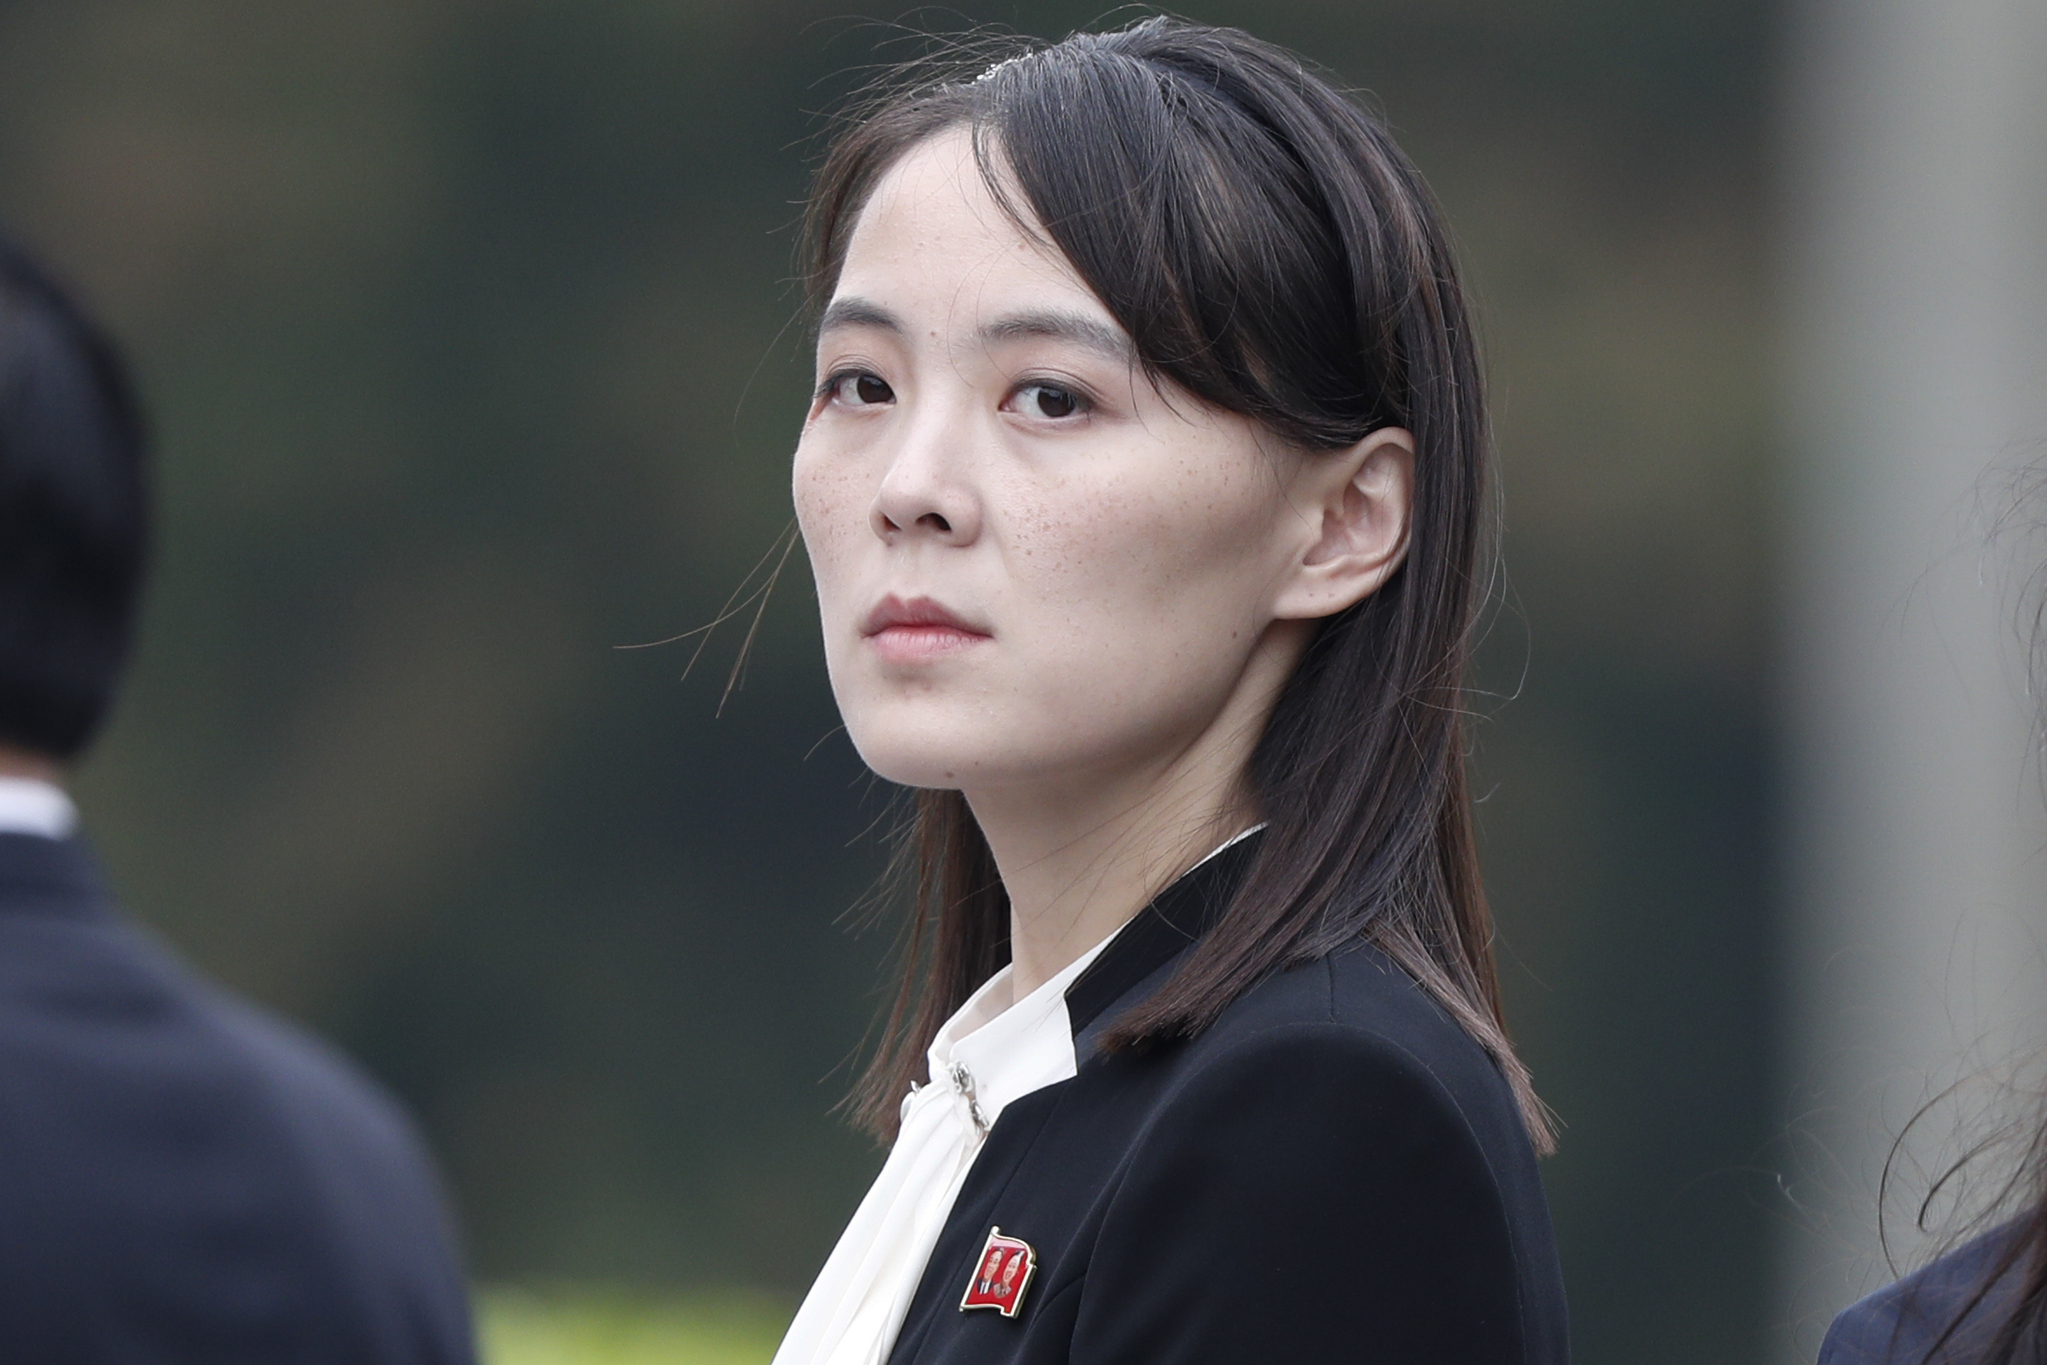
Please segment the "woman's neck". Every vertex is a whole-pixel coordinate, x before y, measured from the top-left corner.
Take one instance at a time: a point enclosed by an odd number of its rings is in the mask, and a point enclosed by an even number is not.
[[[965,790],[964,794],[988,843],[1009,900],[1012,1000],[1029,994],[1123,925],[1169,884],[1226,840],[1250,828],[1260,818],[1246,780],[1253,754],[1276,702],[1319,623],[1309,621],[1274,620],[1225,699],[1204,725],[1146,761],[1062,776],[1060,780]]]
[[[63,777],[63,768],[54,760],[0,743],[0,777],[34,780],[60,785]]]
[[[993,854],[1010,903],[1011,997],[1020,1000],[1122,926],[1158,893],[1224,841],[1250,828],[1257,818],[1243,781],[1258,728],[1227,715],[1179,752],[1147,768],[1115,774],[1094,773],[1062,783],[966,792],[967,799]]]
[[[990,841],[1010,902],[1012,999],[1023,998],[1122,926],[1159,892],[1218,845],[1254,823],[1240,802],[1219,800],[1141,802],[1122,809],[1096,809],[1079,818],[987,821],[978,802],[975,813]]]

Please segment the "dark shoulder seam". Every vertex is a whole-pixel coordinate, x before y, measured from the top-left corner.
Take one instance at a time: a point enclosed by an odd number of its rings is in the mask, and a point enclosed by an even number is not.
[[[1401,1052],[1428,1074],[1432,1083],[1449,1100],[1486,1169],[1505,1226],[1515,1270],[1514,1285],[1518,1321],[1524,1351],[1537,1337],[1526,1286],[1518,1271],[1527,1259],[1526,1231],[1508,1213],[1505,1185],[1488,1149],[1481,1140],[1463,1106],[1457,1102],[1454,1091],[1421,1058],[1388,1037],[1373,1034]],[[1443,1008],[1399,963],[1374,946],[1388,968],[1406,988],[1417,992],[1431,1008],[1441,1013]],[[1332,955],[1323,957],[1330,994],[1329,1006],[1332,1022],[1336,1022],[1334,964]],[[1445,1021],[1460,1036],[1477,1048],[1479,1044],[1453,1017]],[[1513,1131],[1526,1136],[1517,1116]],[[1497,1072],[1497,1064],[1487,1055],[1485,1064]]]
[[[1406,1060],[1415,1071],[1427,1077],[1428,1084],[1454,1114],[1483,1165],[1506,1231],[1515,1270],[1514,1289],[1521,1342],[1524,1351],[1535,1339],[1526,1287],[1519,1272],[1526,1250],[1524,1232],[1509,1215],[1504,1183],[1488,1149],[1453,1090],[1427,1062],[1407,1047],[1383,1033],[1336,1018],[1334,1004],[1335,987],[1333,965],[1328,957],[1321,959],[1329,989],[1329,1018],[1326,1026],[1343,1033],[1357,1035]],[[1260,1026],[1242,1036],[1227,1050],[1234,1051],[1260,1036],[1288,1029],[1319,1029],[1325,1026],[1310,1020],[1296,1020]]]
[[[1429,1084],[1455,1113],[1475,1148],[1483,1154],[1485,1148],[1465,1109],[1452,1089],[1433,1067],[1411,1049],[1380,1031],[1334,1017],[1332,1004],[1332,1017],[1326,1020],[1297,1019],[1256,1026],[1232,1041],[1215,1054],[1217,1060],[1268,1036],[1291,1030],[1318,1032],[1327,1030],[1368,1040],[1376,1047],[1405,1060],[1414,1071],[1427,1077]],[[1500,1183],[1488,1159],[1487,1166],[1496,1188]]]

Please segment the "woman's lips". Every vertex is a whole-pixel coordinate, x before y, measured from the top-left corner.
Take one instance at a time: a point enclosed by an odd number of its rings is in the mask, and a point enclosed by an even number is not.
[[[984,641],[990,637],[951,627],[906,625],[890,627],[866,637],[870,643],[885,659],[907,661],[935,657],[955,652]]]
[[[862,623],[862,635],[884,658],[901,661],[925,659],[953,653],[992,638],[988,632],[970,624],[930,598],[902,599],[890,594],[877,605]]]

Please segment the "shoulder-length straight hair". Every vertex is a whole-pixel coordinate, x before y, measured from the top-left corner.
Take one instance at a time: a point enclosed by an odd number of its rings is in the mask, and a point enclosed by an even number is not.
[[[1347,449],[1382,426],[1405,426],[1417,442],[1413,510],[1406,562],[1377,593],[1323,623],[1274,709],[1251,762],[1248,784],[1267,829],[1237,897],[1159,991],[1114,1024],[1107,1047],[1150,1047],[1198,1034],[1259,979],[1367,936],[1409,973],[1491,1054],[1512,1088],[1535,1144],[1550,1149],[1549,1124],[1504,1030],[1465,772],[1466,670],[1490,559],[1490,447],[1478,358],[1446,231],[1427,188],[1381,122],[1286,52],[1241,32],[1152,17],[1116,31],[976,52],[977,76],[956,62],[896,72],[859,103],[827,153],[809,198],[805,279],[813,309],[829,302],[856,219],[876,183],[908,150],[944,129],[969,128],[987,185],[1024,231],[1056,247],[1127,332],[1151,379],[1253,420],[1308,453]],[[986,841],[960,792],[919,791],[900,855],[914,892],[898,989],[853,1105],[865,1127],[892,1138],[901,1094],[925,1072],[925,1052],[938,1027],[1008,958],[1008,902]]]

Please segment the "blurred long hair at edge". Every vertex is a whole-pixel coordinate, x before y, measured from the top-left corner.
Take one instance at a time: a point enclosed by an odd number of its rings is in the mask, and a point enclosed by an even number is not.
[[[1974,1233],[1990,1236],[2003,1229],[1994,1252],[1921,1360],[1926,1365],[1952,1359],[1970,1365],[2047,1365],[2047,1091],[2027,1098],[2025,1115],[1988,1130],[1930,1184],[1917,1205],[1915,1225],[1929,1231],[1935,1205],[1949,1198],[1971,1203],[1955,1192],[1972,1178],[1977,1163],[2017,1152],[1991,1196],[1950,1243]],[[2019,630],[2028,643],[2028,694],[2035,699],[2033,761],[2047,765],[2047,558],[2047,461],[2020,468],[2013,476],[1986,479],[1985,498],[1996,506],[1988,539],[2023,541],[2032,566],[2020,597]],[[1881,1175],[1879,1199],[1880,1220],[1910,1133],[1961,1087],[1956,1085],[1919,1109],[1894,1143]],[[2039,772],[2047,795],[2047,766]]]

